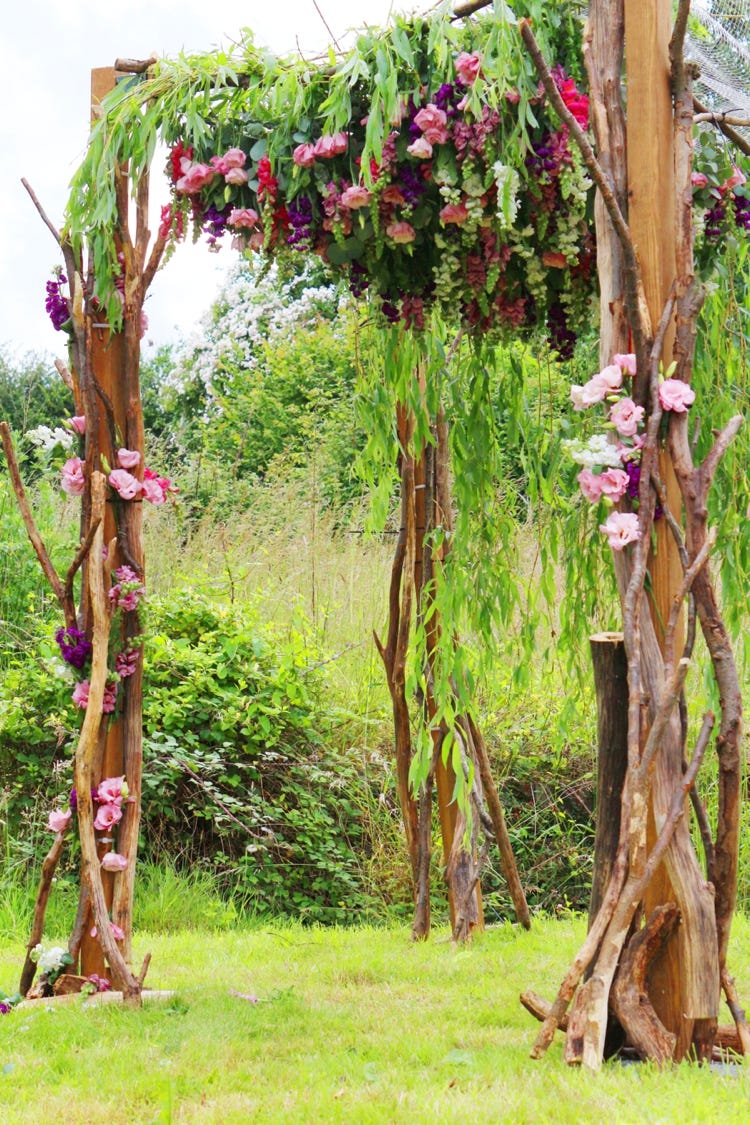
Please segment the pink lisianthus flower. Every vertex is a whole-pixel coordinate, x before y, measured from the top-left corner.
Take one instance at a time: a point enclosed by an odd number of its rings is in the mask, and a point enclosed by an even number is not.
[[[85,434],[86,428],[86,418],[84,414],[80,416],[73,416],[68,419],[68,424],[74,431],[80,435]]]
[[[244,151],[236,147],[228,149],[223,158],[228,168],[244,168],[247,158]]]
[[[636,405],[632,398],[626,397],[621,399],[613,405],[610,411],[610,419],[621,436],[626,437],[632,437],[637,433],[639,425],[643,419],[645,412],[644,406]]]
[[[315,143],[313,147],[314,157],[321,159],[329,159],[338,154],[338,147],[334,137],[331,135],[322,135]]]
[[[234,208],[230,213],[227,221],[228,225],[237,228],[243,228],[252,229],[257,226],[259,219],[258,213],[253,208]]]
[[[103,870],[114,872],[120,872],[125,870],[128,866],[128,861],[126,857],[116,852],[110,851],[105,854],[101,860],[101,866]]]
[[[141,482],[124,469],[118,469],[111,471],[108,477],[108,483],[119,495],[123,500],[133,500],[141,493],[142,489]]]
[[[298,145],[293,151],[292,158],[295,165],[305,168],[313,165],[316,158],[315,148],[312,143],[306,142]]]
[[[407,221],[400,221],[389,224],[386,228],[386,235],[394,242],[398,244],[407,244],[413,242],[416,236],[414,228]]]
[[[463,203],[457,204],[447,204],[439,211],[439,217],[443,224],[449,224],[462,225],[469,219],[469,211]]]
[[[90,689],[90,685],[88,680],[83,680],[76,685],[72,693],[72,700],[79,708],[84,709],[88,706],[89,693]]]
[[[601,475],[594,473],[591,469],[585,468],[578,474],[577,478],[582,493],[586,500],[593,503],[597,502],[602,496]]]
[[[613,356],[613,365],[617,366],[624,372],[631,377],[635,377],[636,373],[636,356],[632,353],[622,354],[618,353]]]
[[[117,461],[120,468],[128,470],[135,468],[140,464],[141,458],[141,453],[135,450],[130,450],[122,448],[117,451]]]
[[[171,479],[158,475],[153,469],[146,467],[144,471],[143,489],[144,497],[152,503],[159,504],[164,502],[170,493],[177,493],[179,490],[174,484]]]
[[[457,78],[460,85],[467,86],[473,85],[480,73],[481,69],[481,58],[479,54],[475,52],[472,53],[462,52],[455,58],[455,66]]]
[[[612,512],[606,522],[600,528],[608,537],[610,547],[617,551],[622,550],[626,545],[639,539],[640,535],[638,515],[633,513]]]
[[[332,135],[331,140],[331,145],[334,155],[340,155],[346,152],[348,147],[348,134],[343,130]]]
[[[110,804],[121,805],[123,800],[128,796],[128,788],[123,775],[103,779],[100,783],[96,792],[96,800],[102,804]]]
[[[575,409],[579,411],[603,401],[607,396],[620,388],[623,376],[621,367],[613,364],[596,374],[585,384],[581,387],[576,385],[572,386],[570,394]]]
[[[668,378],[659,385],[659,400],[663,410],[678,413],[685,413],[695,399],[695,392],[689,385],[681,380],[673,378]]]
[[[351,210],[359,209],[369,205],[372,197],[370,191],[362,185],[352,185],[344,190],[341,194],[340,203]]]
[[[215,174],[215,169],[209,165],[198,163],[190,165],[176,183],[175,188],[178,193],[185,194],[196,194],[211,182]]]
[[[56,833],[64,833],[70,825],[72,817],[72,813],[70,809],[64,811],[60,810],[54,810],[50,811],[48,821],[48,826],[50,830]]]
[[[77,496],[82,495],[85,487],[84,472],[84,463],[79,457],[71,457],[63,465],[61,471],[61,486],[63,491],[70,496]]]
[[[115,804],[101,804],[98,809],[96,817],[94,821],[94,828],[98,831],[107,831],[120,821],[123,815],[121,807]]]
[[[412,156],[418,159],[430,159],[433,154],[433,148],[431,142],[424,136],[416,138],[408,147],[406,151]]]
[[[610,468],[600,474],[600,484],[602,496],[614,502],[620,501],[626,493],[629,480],[628,473],[620,469]]]
[[[447,113],[433,103],[429,103],[415,115],[414,121],[425,137],[432,145],[445,143],[448,139],[447,118]]]
[[[111,932],[116,941],[120,941],[124,940],[124,932],[122,928],[111,920],[109,923]],[[98,935],[98,930],[97,926],[93,926],[90,931],[90,936],[95,939]]]
[[[235,186],[240,186],[246,184],[249,178],[246,170],[236,167],[231,167],[225,175],[225,183]]]

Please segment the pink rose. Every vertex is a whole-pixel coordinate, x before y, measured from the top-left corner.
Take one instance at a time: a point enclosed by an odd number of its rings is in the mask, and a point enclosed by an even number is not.
[[[64,811],[58,810],[49,811],[48,826],[50,830],[56,833],[64,833],[70,825],[72,817],[72,813],[70,809]]]
[[[740,169],[735,165],[733,165],[733,174],[722,185],[721,190],[724,191],[730,190],[737,186],[743,185],[746,181],[746,178]]]
[[[123,469],[118,469],[110,472],[108,479],[109,484],[119,495],[123,500],[131,500],[138,496],[142,490],[141,483],[127,471]]]
[[[184,194],[195,194],[201,191],[203,187],[209,185],[215,174],[215,169],[205,164],[196,163],[191,165],[177,181],[175,187],[177,192]]]
[[[636,405],[631,398],[625,397],[614,404],[610,411],[610,419],[621,436],[626,437],[632,437],[637,433],[638,427],[644,416],[645,410],[643,406]]]
[[[406,201],[399,187],[393,183],[384,188],[380,196],[381,200],[385,203],[393,205],[403,205]]]
[[[693,172],[691,175],[691,185],[696,188],[705,188],[708,184],[708,178],[704,173]]]
[[[79,457],[72,457],[65,462],[61,470],[61,488],[67,495],[76,496],[82,495],[85,487],[84,472],[84,463]]]
[[[99,831],[107,831],[120,821],[123,815],[121,807],[115,804],[103,804],[99,806],[96,817],[94,821],[94,828]]]
[[[228,170],[225,176],[225,182],[228,184],[237,186],[242,185],[248,182],[248,174],[244,169],[233,167]]]
[[[345,189],[342,193],[340,199],[340,204],[352,210],[359,209],[369,205],[371,198],[371,194],[369,190],[362,185],[354,185]]]
[[[633,353],[621,354],[618,353],[613,356],[613,364],[620,368],[624,372],[631,377],[635,377],[636,373],[636,358]]]
[[[292,156],[294,164],[300,167],[308,167],[312,166],[316,158],[315,149],[313,143],[301,143],[294,150]]]
[[[98,786],[96,797],[97,801],[103,804],[112,804],[119,805],[128,794],[128,788],[125,783],[125,779],[122,775],[104,779]]]
[[[394,242],[398,244],[405,244],[413,242],[416,236],[415,230],[408,222],[402,221],[398,221],[388,225],[386,229],[386,235]]]
[[[608,537],[610,547],[617,551],[622,550],[626,545],[639,539],[640,533],[638,522],[638,515],[634,513],[613,512],[600,528]]]
[[[246,228],[251,229],[258,225],[259,219],[258,213],[253,208],[234,208],[230,213],[228,220],[228,225],[238,228]]]
[[[120,872],[125,870],[128,866],[128,861],[126,857],[116,852],[110,851],[105,854],[101,860],[101,866],[103,870],[114,872]]]
[[[128,470],[135,468],[140,464],[141,458],[140,452],[123,448],[117,451],[117,460],[120,468]]]
[[[338,153],[338,145],[333,136],[329,135],[322,135],[313,146],[314,157],[321,159],[330,159]]]
[[[80,416],[74,416],[68,419],[68,423],[73,430],[80,435],[85,434],[86,428],[86,418],[84,414]]]
[[[685,413],[695,399],[695,392],[689,385],[681,380],[673,378],[668,378],[659,385],[659,399],[663,410],[678,413]]]
[[[346,152],[348,147],[348,134],[344,130],[333,135],[331,139],[333,151],[334,155],[340,155]]]
[[[72,700],[80,709],[85,709],[88,705],[90,685],[88,680],[83,680],[77,684],[72,693]]]
[[[228,149],[223,158],[226,165],[229,169],[243,168],[246,162],[247,157],[243,150],[235,147]]]
[[[462,51],[455,59],[455,64],[457,79],[460,85],[467,86],[473,85],[479,75],[481,68],[481,57],[475,52],[470,54]]]
[[[425,137],[432,145],[444,143],[448,140],[447,114],[433,103],[429,103],[415,115],[414,121]]]
[[[406,152],[418,159],[428,159],[432,157],[433,153],[433,146],[425,136],[421,136],[416,139],[408,146]]]
[[[469,211],[463,203],[457,204],[448,204],[441,209],[439,213],[440,220],[445,224],[452,224],[461,225],[467,221],[469,217]]]

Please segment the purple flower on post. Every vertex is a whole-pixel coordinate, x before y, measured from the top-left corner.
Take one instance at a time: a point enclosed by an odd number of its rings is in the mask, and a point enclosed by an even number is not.
[[[62,627],[56,631],[55,638],[60,648],[62,657],[65,662],[78,669],[82,669],[89,659],[92,651],[92,646],[83,632],[74,627],[66,629]]]

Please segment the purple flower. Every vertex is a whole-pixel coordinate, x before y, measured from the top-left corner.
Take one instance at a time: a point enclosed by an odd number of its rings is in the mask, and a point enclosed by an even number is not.
[[[0,1014],[9,1014],[12,1010],[12,1006],[4,1001],[0,1001]]]
[[[61,628],[55,633],[55,638],[60,648],[62,657],[65,662],[78,669],[82,669],[89,659],[92,651],[92,646],[83,632],[74,627],[67,629]]]
[[[46,284],[46,292],[45,309],[51,320],[55,330],[60,330],[65,323],[71,318],[66,298],[62,294],[61,290],[63,285],[67,283],[67,277],[61,272],[55,280],[49,280]]]

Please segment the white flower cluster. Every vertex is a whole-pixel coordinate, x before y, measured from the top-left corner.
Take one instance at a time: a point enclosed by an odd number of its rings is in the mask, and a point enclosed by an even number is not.
[[[57,445],[61,445],[64,450],[72,450],[75,438],[73,433],[60,427],[52,428],[45,425],[41,425],[35,429],[27,431],[26,436],[33,444],[47,453],[51,452]]]
[[[574,462],[581,465],[585,468],[592,469],[598,466],[604,466],[623,469],[623,465],[620,454],[606,433],[592,435],[587,441],[579,439],[570,439],[562,442],[563,447]]]
[[[48,974],[52,972],[58,971],[65,965],[68,952],[64,947],[56,946],[45,948],[42,943],[38,943],[33,949],[30,954],[31,960],[37,963],[41,973]]]

